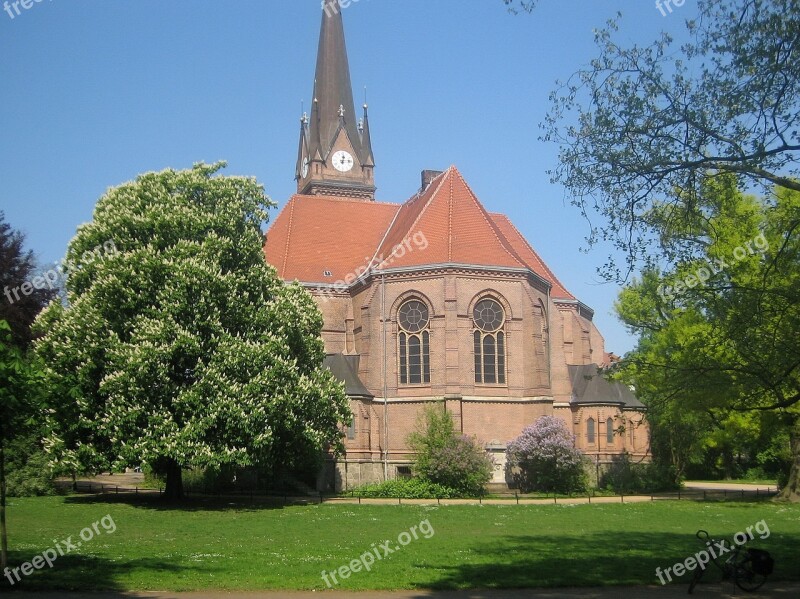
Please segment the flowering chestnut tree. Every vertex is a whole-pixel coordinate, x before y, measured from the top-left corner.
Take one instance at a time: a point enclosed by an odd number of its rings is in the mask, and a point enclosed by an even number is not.
[[[310,295],[297,285],[285,285],[263,258],[261,226],[272,204],[254,179],[218,175],[223,163],[140,175],[136,180],[108,191],[99,201],[92,222],[81,226],[68,248],[67,259],[82,264],[67,278],[67,304],[53,303],[40,315],[37,323],[44,333],[35,349],[47,366],[49,415],[53,430],[46,445],[59,460],[77,467],[130,467],[146,463],[167,477],[166,497],[182,497],[182,467],[254,466],[292,468],[297,456],[342,446],[339,424],[349,418],[350,410],[343,388],[323,366],[322,317]],[[112,240],[116,251],[91,260],[75,260],[89,250]]]
[[[507,467],[512,470],[513,477],[523,491],[564,492],[578,491],[585,488],[584,454],[575,445],[575,437],[568,429],[563,420],[552,416],[543,416],[533,424],[525,428],[519,437],[510,442],[507,447]]]

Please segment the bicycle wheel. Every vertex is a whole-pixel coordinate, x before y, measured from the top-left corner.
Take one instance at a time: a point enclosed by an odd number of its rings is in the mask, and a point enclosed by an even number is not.
[[[758,589],[768,580],[766,575],[756,573],[753,569],[752,561],[747,557],[735,565],[733,575],[734,583],[741,589],[747,592],[752,592]]]
[[[705,571],[705,569],[699,566],[694,572],[691,579],[689,586],[688,593],[692,594],[695,587],[701,579]]]

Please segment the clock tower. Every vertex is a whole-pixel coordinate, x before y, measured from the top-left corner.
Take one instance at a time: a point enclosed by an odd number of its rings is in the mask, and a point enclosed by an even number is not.
[[[301,131],[296,170],[297,192],[303,195],[326,195],[374,201],[374,159],[371,145],[367,105],[363,104],[363,116],[356,118],[341,10],[338,0],[326,0],[323,10],[310,118],[305,112],[301,119]]]

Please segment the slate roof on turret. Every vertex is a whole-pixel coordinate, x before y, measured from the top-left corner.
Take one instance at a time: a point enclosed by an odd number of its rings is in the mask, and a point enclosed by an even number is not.
[[[629,387],[620,382],[607,380],[603,375],[601,370],[595,363],[585,365],[568,365],[568,372],[572,387],[571,404],[602,405],[622,405],[627,408],[634,408],[641,409],[645,407],[636,397]]]
[[[335,354],[327,354],[323,361],[323,366],[329,370],[337,380],[344,383],[345,387],[345,391],[348,397],[358,397],[372,399],[374,397],[362,382],[352,360],[358,356],[346,356],[340,353]]]

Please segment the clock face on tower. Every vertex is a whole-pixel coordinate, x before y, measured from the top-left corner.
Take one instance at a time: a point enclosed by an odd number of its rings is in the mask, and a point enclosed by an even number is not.
[[[341,172],[348,172],[353,168],[354,164],[353,157],[346,151],[341,150],[334,153],[332,159],[334,168]]]
[[[307,176],[309,168],[309,159],[305,158],[302,163],[301,171],[301,175],[303,179]]]

